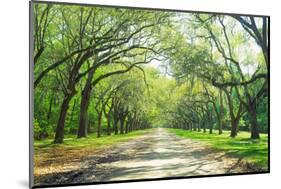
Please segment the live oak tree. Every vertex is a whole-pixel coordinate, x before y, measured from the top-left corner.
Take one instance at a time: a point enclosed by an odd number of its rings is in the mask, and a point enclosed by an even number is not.
[[[220,88],[224,88],[227,96],[229,97],[229,93],[224,87],[235,87],[237,95],[240,101],[246,108],[250,117],[251,125],[251,139],[259,138],[259,127],[256,114],[257,100],[261,96],[265,94],[267,90],[267,75],[264,71],[264,69],[267,69],[268,62],[267,61],[267,47],[266,43],[267,39],[266,30],[266,18],[261,18],[263,21],[262,28],[261,30],[263,34],[259,34],[255,20],[253,17],[250,17],[252,30],[255,31],[254,34],[250,33],[248,29],[245,30],[252,36],[258,35],[258,40],[254,37],[258,45],[262,46],[262,51],[264,55],[264,63],[256,64],[258,63],[252,64],[257,66],[255,69],[253,74],[248,74],[243,71],[243,64],[244,60],[238,57],[237,54],[238,53],[235,49],[239,48],[239,42],[237,45],[237,39],[233,38],[230,38],[230,31],[228,31],[225,23],[225,19],[223,16],[219,16],[216,20],[219,24],[222,31],[222,37],[219,38],[208,23],[197,15],[197,18],[204,26],[208,32],[210,37],[214,43],[218,51],[224,59],[225,65],[229,73],[232,77],[230,82],[224,82],[226,83],[219,82],[212,78],[212,84]],[[230,136],[236,136],[235,132],[237,125],[238,118],[241,116],[241,111],[242,105],[239,106],[238,114],[236,118],[233,114],[231,108],[231,98],[229,98],[230,105],[229,105],[231,114],[233,130],[234,131]],[[259,89],[254,89],[250,86],[255,82],[260,82],[261,79],[263,83]],[[240,85],[246,95],[246,100],[242,99],[238,88]],[[243,25],[247,23],[242,21],[242,17],[237,19],[244,23],[242,24],[245,29],[247,26]],[[242,41],[244,36],[242,36]],[[263,36],[264,38],[260,37]]]
[[[147,42],[144,37],[152,33],[143,33],[144,30],[162,22],[165,15],[150,13],[143,14],[125,10],[118,12],[109,9],[108,11],[104,10],[102,11],[97,8],[81,8],[78,12],[75,7],[67,12],[62,8],[58,8],[58,13],[63,21],[61,31],[57,34],[63,36],[59,40],[63,45],[64,49],[67,46],[64,50],[66,55],[59,60],[49,66],[41,72],[35,80],[35,88],[39,84],[43,77],[52,70],[57,68],[67,62],[68,71],[68,78],[65,84],[66,91],[64,99],[61,106],[61,110],[57,126],[55,140],[56,143],[61,143],[63,139],[63,135],[66,116],[70,101],[77,92],[75,88],[77,84],[84,76],[88,75],[88,81],[84,87],[81,105],[80,124],[82,128],[85,124],[84,117],[86,113],[89,100],[84,100],[89,97],[91,86],[94,85],[91,80],[98,67],[113,63],[113,59],[119,59],[118,55],[123,55],[130,50],[136,48],[145,48],[139,45],[141,43]],[[111,75],[112,74],[106,74],[108,75],[97,79],[96,83],[101,79]],[[88,68],[84,68],[84,64],[88,64]],[[76,19],[72,18],[75,14]]]
[[[259,132],[267,132],[268,90],[268,73],[269,69],[268,50],[268,21],[266,17],[216,15],[212,14],[180,14],[142,10],[130,10],[118,8],[85,7],[44,4],[34,4],[34,56],[34,94],[35,98],[34,127],[36,139],[53,138],[55,143],[63,143],[64,134],[75,134],[79,138],[86,137],[93,132],[98,137],[113,134],[126,134],[132,131],[153,127],[167,127],[180,128],[194,132],[208,132],[212,134],[220,134],[229,129],[231,137],[237,137],[240,129],[250,131],[252,139],[259,139]]]
[[[174,69],[177,73],[176,75],[180,78],[185,75],[194,75],[191,77],[198,77],[217,88],[221,92],[222,91],[226,94],[231,122],[232,128],[231,136],[234,137],[237,133],[237,125],[243,113],[242,108],[246,109],[248,114],[251,119],[251,128],[252,138],[259,138],[258,133],[258,125],[255,110],[257,99],[264,95],[267,90],[267,75],[264,71],[265,64],[263,65],[262,60],[254,60],[262,63],[252,63],[254,73],[247,73],[244,71],[248,64],[248,60],[239,59],[237,54],[241,52],[233,49],[241,49],[245,48],[245,38],[247,38],[247,32],[240,28],[238,23],[228,18],[226,20],[224,16],[208,15],[203,15],[195,14],[193,20],[193,28],[195,28],[195,32],[189,32],[190,41],[185,44],[181,44],[182,48],[192,46],[191,48],[186,48],[179,52],[173,54],[175,64],[172,63]],[[233,109],[233,99],[236,101],[240,100],[238,107],[236,117],[234,114]],[[228,37],[233,30],[238,33],[235,37]],[[247,95],[245,101],[241,96],[241,91]],[[259,89],[257,87],[259,82],[265,82]],[[232,99],[230,96],[234,93],[236,93],[236,97]],[[251,52],[245,51],[246,55]],[[228,31],[227,28],[233,29]],[[228,26],[226,26],[225,22],[227,22]],[[257,32],[261,30],[253,30]],[[253,23],[255,21],[251,19]],[[249,40],[253,44],[253,41]]]

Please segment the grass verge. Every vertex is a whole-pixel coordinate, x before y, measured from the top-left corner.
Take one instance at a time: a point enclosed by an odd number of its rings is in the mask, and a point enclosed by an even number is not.
[[[122,142],[125,142],[136,137],[144,135],[151,131],[151,129],[145,129],[147,130],[142,130],[131,132],[127,134],[122,134],[107,136],[103,136],[98,138],[97,139],[96,134],[92,134],[85,138],[79,138],[79,139],[75,136],[66,136],[63,143],[61,144],[55,144],[53,143],[53,139],[49,139],[38,141],[34,141],[34,146],[35,150],[47,148],[58,147],[81,148],[89,147],[94,148],[98,148],[108,146]]]
[[[239,132],[237,137],[233,138],[229,137],[230,134],[229,131],[224,131],[224,133],[220,135],[216,133],[212,134],[186,130],[180,129],[169,129],[170,132],[174,133],[179,136],[199,141],[207,144],[211,147],[217,150],[221,150],[226,152],[226,154],[235,157],[241,158],[245,161],[263,170],[268,170],[268,134],[261,134],[259,139],[251,140],[249,132]]]

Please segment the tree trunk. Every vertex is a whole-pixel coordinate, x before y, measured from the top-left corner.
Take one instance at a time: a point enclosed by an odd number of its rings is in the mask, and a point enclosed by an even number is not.
[[[221,110],[218,110],[216,107],[216,105],[214,101],[212,101],[213,109],[214,109],[217,120],[218,127],[219,131],[219,134],[222,134],[222,127],[221,114],[221,112],[220,114]],[[213,125],[211,125],[210,131],[211,135],[213,130]]]
[[[87,135],[87,116],[88,108],[90,101],[91,89],[92,91],[91,83],[94,73],[94,71],[90,72],[89,72],[86,84],[85,85],[81,95],[80,109],[79,120],[79,125],[77,137],[79,138],[86,137]]]
[[[203,133],[206,133],[206,124],[204,122],[203,127]]]
[[[129,128],[129,132],[132,132],[133,130],[133,129],[135,122],[133,117],[131,121],[130,120]]]
[[[213,132],[213,127],[211,113],[209,112],[207,112],[207,117],[208,121],[207,119],[208,122],[209,134],[212,134]]]
[[[230,92],[226,89],[224,89],[224,91],[226,95],[228,103],[229,113],[231,120],[231,132],[230,137],[234,138],[235,137],[237,136],[238,128],[239,121],[243,113],[242,114],[243,105],[241,101],[239,100],[240,101],[239,108],[237,111],[236,115],[235,116],[233,105],[233,101],[231,97],[232,90],[230,90]]]
[[[231,132],[230,136],[233,138],[237,136],[238,128],[239,119],[234,119],[236,120],[231,120],[231,126],[232,124],[231,128]]]
[[[197,123],[194,123],[193,127],[193,131],[196,131],[197,127]]]
[[[129,133],[128,132],[129,120],[127,120],[125,126],[125,134]]]
[[[71,112],[70,119],[71,123],[73,121],[74,111],[76,106],[76,102],[77,100],[75,97],[73,105]]]
[[[90,132],[91,134],[91,122],[89,116],[89,112],[87,112],[86,115],[86,124],[87,132],[87,136]]]
[[[86,91],[83,91],[82,94],[80,106],[80,110],[79,123],[78,133],[77,137],[79,138],[86,137],[87,135],[87,115],[89,103],[90,94],[91,90],[90,89]]]
[[[53,97],[51,97],[49,105],[49,107],[47,115],[47,120],[49,120],[51,116],[52,110],[53,101]]]
[[[64,97],[63,104],[62,102],[59,118],[57,125],[55,137],[54,143],[61,143],[63,142],[64,134],[65,121],[68,108],[69,108],[69,103],[72,98],[75,94],[76,92],[73,90],[71,93]]]
[[[223,122],[222,124],[223,110],[223,102],[222,95],[222,91],[221,88],[219,93],[220,93],[219,97],[220,99],[220,103],[219,118],[219,123],[218,128],[219,126],[218,130],[219,128],[219,134],[222,134],[222,126]]]
[[[260,138],[259,133],[259,127],[257,119],[256,101],[256,98],[252,99],[248,91],[248,90],[247,86],[244,86],[244,88],[246,92],[247,102],[242,102],[244,101],[240,98],[239,97],[240,102],[244,104],[244,105],[247,109],[248,114],[250,119],[251,129],[251,139],[258,139]],[[260,90],[264,90],[263,88],[267,85],[263,85],[262,89]]]
[[[110,136],[111,134],[111,129],[110,131],[111,127],[110,129],[111,125],[110,118],[110,112],[108,112],[107,116],[106,114],[107,118],[107,135]]]
[[[98,115],[98,120],[97,133],[97,137],[100,137],[101,135],[101,128],[102,114],[102,110],[101,110]]]
[[[251,138],[254,139],[258,139],[260,138],[259,133],[259,127],[257,119],[256,108],[254,103],[251,103],[248,108],[249,108],[249,112],[251,125]]]
[[[118,133],[118,121],[119,121],[116,117],[114,120],[113,127],[115,135],[119,134]]]
[[[120,134],[124,134],[124,117],[121,117],[120,120]]]
[[[213,127],[211,123],[209,126],[209,134],[212,134],[213,132]]]

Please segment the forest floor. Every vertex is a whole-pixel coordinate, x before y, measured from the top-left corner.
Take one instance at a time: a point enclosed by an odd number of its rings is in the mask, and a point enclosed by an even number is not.
[[[191,139],[183,138],[165,128],[149,129],[144,133],[129,140],[118,144],[95,149],[91,148],[82,149],[74,148],[61,153],[61,149],[55,147],[37,150],[35,150],[35,178],[35,185],[68,184],[98,182],[144,179],[152,178],[175,177],[221,174],[226,174],[256,171],[243,160],[243,156],[239,158],[231,156],[228,156],[226,152],[214,149],[207,144]]]

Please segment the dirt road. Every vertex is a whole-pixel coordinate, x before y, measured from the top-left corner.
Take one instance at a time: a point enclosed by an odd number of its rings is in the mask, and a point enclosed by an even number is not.
[[[119,145],[115,147],[109,148],[97,154],[91,154],[83,159],[83,163],[79,165],[79,169],[72,170],[60,173],[46,175],[36,184],[50,184],[83,183],[94,182],[139,179],[188,176],[215,174],[233,173],[251,171],[246,169],[246,167],[241,166],[240,159],[227,157],[224,152],[217,152],[211,149],[207,146],[193,140],[181,138],[173,134],[162,128],[158,128],[153,130],[148,134]]]

